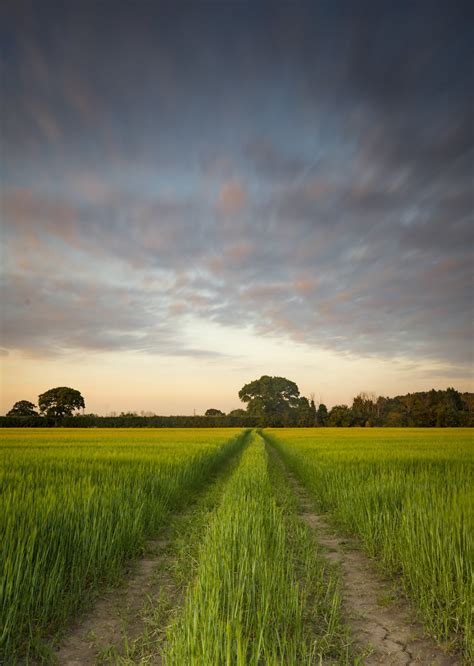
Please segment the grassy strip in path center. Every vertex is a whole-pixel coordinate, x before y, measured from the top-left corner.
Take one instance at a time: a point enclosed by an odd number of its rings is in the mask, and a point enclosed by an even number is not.
[[[179,666],[205,666],[276,664],[347,663],[345,640],[341,639],[337,591],[333,584],[322,583],[324,575],[315,562],[312,549],[303,547],[304,527],[290,526],[289,510],[278,505],[268,467],[268,458],[263,439],[258,433],[254,433],[237,469],[224,489],[220,505],[212,515],[197,554],[196,576],[189,588],[183,608],[168,631],[163,663]],[[318,603],[322,596],[325,603]]]
[[[98,658],[98,663],[128,666],[132,664],[158,664],[162,663],[167,628],[181,612],[188,583],[194,578],[197,566],[197,554],[204,533],[213,513],[219,505],[225,488],[229,479],[239,465],[241,457],[251,437],[250,430],[241,435],[239,447],[211,476],[207,481],[206,487],[197,491],[189,498],[185,509],[172,515],[165,531],[161,536],[162,546],[156,557],[156,561],[149,583],[150,591],[144,590],[142,596],[142,606],[136,614],[135,620],[122,627],[121,640],[117,643],[102,647],[101,653]]]

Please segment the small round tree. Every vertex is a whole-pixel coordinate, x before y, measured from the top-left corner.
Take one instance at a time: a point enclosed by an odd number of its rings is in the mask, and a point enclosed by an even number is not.
[[[38,405],[41,413],[51,417],[58,418],[66,416],[71,416],[73,412],[78,409],[85,408],[84,398],[79,391],[68,387],[57,387],[49,390],[42,394],[38,398]]]
[[[12,408],[5,416],[18,416],[22,417],[39,416],[35,408],[36,406],[28,400],[20,400],[14,404]]]

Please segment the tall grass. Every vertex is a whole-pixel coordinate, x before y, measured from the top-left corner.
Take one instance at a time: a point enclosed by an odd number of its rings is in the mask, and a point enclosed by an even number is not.
[[[303,586],[308,580],[308,571],[315,564],[314,549],[298,568],[289,541],[283,509],[277,503],[268,471],[267,456],[262,438],[254,432],[252,441],[244,452],[239,466],[223,492],[221,503],[211,518],[198,554],[198,565],[183,608],[169,631],[164,662],[172,665],[205,666],[317,663],[315,655],[322,642],[313,645],[306,629],[308,595]],[[337,617],[339,601],[334,586],[330,583],[332,608],[327,615]],[[339,625],[335,618],[333,626],[326,621],[324,631],[336,631]]]
[[[0,451],[0,663],[15,663],[17,659],[40,654],[42,637],[57,630],[93,593],[119,577],[125,560],[139,554],[146,538],[157,531],[171,508],[185,502],[189,490],[204,481],[212,470],[242,445],[243,436],[229,430],[184,431],[180,430],[126,430],[100,431],[46,430],[5,431]]]
[[[369,554],[378,556],[390,573],[401,574],[400,579],[408,595],[413,599],[428,630],[440,641],[453,641],[461,647],[468,658],[474,658],[474,648],[472,631],[474,590],[473,581],[474,548],[472,431],[464,430],[379,429],[335,430],[297,430],[273,431],[274,442],[284,458],[318,500],[346,530],[360,535]]]

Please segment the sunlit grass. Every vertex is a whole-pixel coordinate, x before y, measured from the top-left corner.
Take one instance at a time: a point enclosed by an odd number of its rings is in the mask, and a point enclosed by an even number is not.
[[[46,633],[54,633],[93,593],[119,577],[125,560],[140,553],[147,536],[156,533],[171,508],[185,502],[190,489],[203,482],[218,464],[240,445],[238,431],[229,429],[189,430],[119,430],[14,429],[3,431],[0,449],[0,498],[2,510],[0,514],[0,648],[4,663],[14,663],[20,651],[23,656],[38,649]]]
[[[343,528],[360,535],[369,554],[378,555],[389,572],[399,574],[407,593],[415,602],[427,628],[440,641],[456,641],[470,658],[474,656],[472,627],[474,539],[473,501],[474,497],[473,450],[473,432],[466,429],[358,429],[351,430],[328,429],[270,430],[280,452],[324,508],[329,510]]]
[[[317,559],[315,544],[310,542],[301,523],[290,525],[283,507],[278,505],[268,467],[268,459],[263,439],[255,433],[236,470],[224,491],[220,505],[214,513],[202,541],[195,578],[190,586],[182,613],[178,615],[169,632],[164,663],[176,665],[199,665],[218,666],[225,664],[240,666],[263,664],[288,664],[319,663],[319,658],[340,648],[338,640],[340,631],[339,608],[340,601],[335,582]],[[314,624],[319,618],[320,627]]]
[[[44,646],[97,592],[122,577],[124,561],[141,553],[147,537],[157,533],[170,511],[187,505],[191,491],[212,479],[212,472],[248,441],[235,430],[198,429],[120,430],[19,429],[3,431],[0,449],[0,617],[1,663],[12,663],[29,656],[39,657]],[[296,516],[284,470],[268,457],[262,438],[254,431],[237,467],[221,487],[218,504],[210,508],[196,548],[183,606],[168,631],[164,659],[171,664],[304,664],[329,658],[354,664],[340,620],[337,578],[318,556],[316,543]],[[473,471],[472,430],[373,429],[277,429],[269,432],[284,459],[343,530],[359,534],[368,553],[378,557],[390,573],[397,575],[416,604],[428,630],[441,641],[457,641],[469,659],[472,655]]]

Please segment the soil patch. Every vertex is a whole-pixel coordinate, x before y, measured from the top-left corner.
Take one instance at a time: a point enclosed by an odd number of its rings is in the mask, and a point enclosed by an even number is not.
[[[58,663],[62,666],[90,666],[102,663],[113,663],[115,656],[122,653],[125,637],[128,644],[144,632],[145,622],[142,611],[147,599],[160,597],[165,590],[168,597],[173,595],[174,582],[163,565],[166,558],[165,551],[168,544],[168,539],[158,539],[148,542],[145,556],[131,564],[128,578],[120,588],[112,590],[97,600],[91,613],[76,622],[57,653]]]

